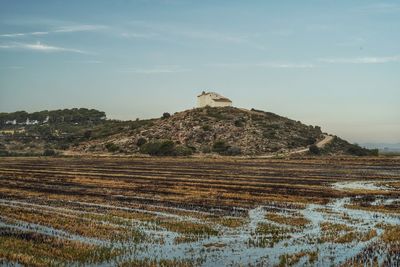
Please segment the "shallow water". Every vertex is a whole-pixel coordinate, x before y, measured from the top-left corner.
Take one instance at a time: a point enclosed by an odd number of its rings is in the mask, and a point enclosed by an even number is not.
[[[380,184],[378,184],[383,182],[387,183],[390,183],[390,181],[351,181],[347,182],[339,182],[335,183],[332,185],[335,189],[342,190],[379,190],[386,191],[391,190],[391,188]]]
[[[116,260],[125,261],[132,259],[185,259],[198,260],[205,266],[217,266],[257,264],[274,265],[279,263],[281,255],[303,252],[318,252],[318,259],[314,262],[315,266],[339,265],[356,256],[377,242],[383,230],[376,225],[382,223],[394,225],[400,225],[400,215],[389,214],[345,208],[353,200],[349,198],[335,199],[326,205],[309,204],[303,209],[280,207],[276,203],[266,206],[259,206],[248,211],[247,223],[237,228],[231,228],[213,225],[221,232],[218,236],[213,236],[192,242],[176,244],[175,240],[180,234],[163,229],[155,228],[139,221],[131,220],[131,224],[126,227],[141,230],[153,239],[146,243],[124,242],[112,242],[75,235],[49,227],[20,221],[8,222],[6,217],[0,217],[0,227],[7,227],[23,231],[32,231],[56,237],[104,246],[112,246],[125,249],[125,253]],[[265,218],[266,213],[272,210],[279,214],[285,215],[299,213],[310,222],[305,228],[289,233],[289,237],[277,242],[271,247],[256,247],[248,245],[248,241],[257,237],[256,232],[257,226],[261,223],[278,224]],[[378,236],[366,241],[354,241],[344,244],[328,242],[319,242],[322,235],[320,224],[326,222],[337,223],[346,225],[361,233],[368,233],[372,228],[376,230]],[[69,216],[75,213],[81,214],[86,212],[63,208],[59,208],[16,201],[0,200],[1,205],[27,206],[28,208],[53,211],[58,213],[63,212]],[[152,214],[163,217],[176,219],[180,221],[201,222],[199,218],[151,211]],[[144,210],[106,205],[98,205],[102,207],[132,211],[149,212]],[[395,198],[382,200],[379,197],[371,202],[373,204],[382,201],[386,203],[392,203],[400,200]],[[387,256],[387,252],[383,247],[381,252],[376,255],[381,263]],[[296,265],[301,266],[307,263],[309,257],[305,256]],[[353,183],[350,187],[359,189],[358,185],[365,186],[365,183]],[[367,187],[375,189],[375,185],[367,183]],[[224,246],[209,246],[212,243]],[[280,226],[286,228],[290,226]]]
[[[140,244],[135,251],[135,255],[125,255],[126,258],[166,258],[170,259],[187,257],[189,256],[193,258],[200,257],[202,258],[204,266],[219,266],[235,264],[242,265],[259,263],[272,264],[279,264],[279,255],[297,253],[303,251],[318,251],[319,256],[315,264],[317,266],[325,266],[331,264],[338,265],[354,257],[376,241],[378,237],[373,238],[367,242],[355,241],[345,244],[329,243],[331,242],[319,243],[315,241],[321,236],[320,223],[325,222],[338,223],[345,224],[361,232],[367,232],[372,229],[376,229],[379,237],[383,230],[375,227],[376,223],[388,223],[396,225],[400,225],[400,216],[394,215],[386,215],[380,213],[348,209],[343,206],[351,200],[347,198],[337,200],[327,205],[308,205],[305,209],[300,211],[305,218],[311,221],[310,225],[303,230],[294,234],[289,238],[279,242],[272,247],[262,248],[248,247],[245,242],[252,237],[251,233],[254,232],[258,224],[262,222],[269,222],[264,217],[266,212],[265,207],[261,206],[249,211],[249,223],[235,230],[227,230],[220,235],[196,242],[174,245],[173,240],[174,234],[167,231],[159,233],[166,236],[166,242],[162,245],[153,245],[151,250],[145,249]],[[345,214],[349,219],[345,220],[334,216],[327,216],[327,213],[319,211],[321,209],[326,209],[331,212]],[[203,246],[210,243],[225,244],[225,247],[205,250]]]

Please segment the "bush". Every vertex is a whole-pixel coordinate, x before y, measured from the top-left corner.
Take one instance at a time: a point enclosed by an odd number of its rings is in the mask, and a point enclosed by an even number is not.
[[[163,112],[162,119],[166,119],[170,117],[171,117],[170,113],[166,112],[164,114]]]
[[[212,149],[208,146],[204,146],[201,148],[201,152],[203,153],[206,153],[207,154],[212,152]]]
[[[119,150],[120,149],[118,145],[115,144],[110,142],[111,143],[107,143],[105,146],[108,151],[109,152],[113,153]]]
[[[136,144],[139,148],[140,147],[146,143],[147,143],[147,140],[145,138],[141,137],[137,140]]]
[[[235,120],[234,125],[237,127],[243,127],[244,125],[243,121],[238,119],[239,120]]]
[[[307,143],[308,145],[312,145],[315,144],[316,140],[317,142],[316,138],[310,136],[310,137],[307,138]]]
[[[318,155],[322,153],[321,152],[320,148],[315,145],[311,145],[309,149],[310,153],[314,155]]]
[[[193,150],[190,148],[189,147],[180,145],[181,146],[176,146],[173,153],[174,156],[188,156],[193,154]]]
[[[202,126],[203,131],[210,131],[211,130],[211,126],[207,124]]]
[[[219,140],[215,142],[214,143],[212,147],[212,151],[220,154],[224,153],[229,147],[230,146],[226,144],[225,141],[221,140]]]
[[[237,147],[233,147],[228,145],[225,141],[222,140],[218,140],[213,144],[212,151],[217,153],[221,155],[226,155],[230,156],[237,155],[241,154],[241,149]]]
[[[170,140],[164,140],[160,141],[157,141],[149,142],[145,144],[140,147],[140,152],[146,154],[157,156],[161,156],[174,155],[174,143]]]
[[[11,155],[10,154],[7,150],[0,150],[0,157],[7,156]]]
[[[379,155],[379,151],[376,149],[371,150],[364,148],[363,148],[356,144],[352,144],[347,150],[348,153],[352,155],[359,156],[377,156]]]
[[[224,155],[234,156],[236,155],[240,155],[241,153],[241,149],[237,147],[229,147],[224,153]]]
[[[56,152],[52,149],[45,149],[43,153],[43,156],[55,156],[56,154]]]
[[[176,146],[173,141],[169,140],[157,140],[159,141],[154,141],[143,144],[140,148],[140,152],[144,154],[148,154],[154,156],[185,156],[192,155],[195,149],[193,148],[182,145],[178,145]]]
[[[379,150],[377,149],[370,149],[370,155],[373,156],[379,156]]]
[[[270,129],[270,130],[263,132],[263,137],[267,139],[275,139],[276,137],[276,132],[274,130]]]

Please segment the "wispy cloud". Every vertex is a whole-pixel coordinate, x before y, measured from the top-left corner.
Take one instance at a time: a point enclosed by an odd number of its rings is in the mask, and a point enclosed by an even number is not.
[[[70,63],[85,64],[102,64],[103,62],[99,60],[79,60],[75,61],[65,61],[65,63]]]
[[[225,68],[269,68],[288,69],[301,69],[314,68],[315,66],[314,64],[308,63],[303,63],[283,62],[263,62],[259,63],[222,63],[210,64],[209,66]]]
[[[27,50],[41,52],[68,52],[84,54],[88,54],[88,53],[82,50],[69,48],[54,46],[44,44],[40,42],[35,42],[37,43],[18,43],[4,44],[0,44],[0,49],[6,49],[23,50]]]
[[[318,60],[325,63],[338,64],[380,64],[394,62],[400,62],[400,55],[395,55],[397,56],[376,57],[367,57],[347,58],[326,58],[320,59]]]
[[[376,3],[360,7],[360,8],[357,10],[362,12],[377,13],[393,13],[400,12],[400,4],[396,3],[382,2],[378,2],[380,3]]]
[[[120,34],[122,35],[121,36],[125,38],[142,39],[155,39],[160,37],[160,35],[156,33],[151,33],[133,32],[124,32]]]
[[[156,66],[149,68],[132,68],[122,69],[117,72],[127,73],[146,74],[156,74],[169,73],[173,73],[186,72],[191,70],[177,65],[162,65],[160,66]]]
[[[71,25],[73,26],[69,26],[61,27],[52,31],[53,32],[57,33],[58,32],[60,33],[65,32],[65,33],[69,32],[73,32],[92,31],[96,31],[103,30],[108,28],[108,26],[102,25]]]
[[[147,38],[162,39],[167,40],[168,38],[172,39],[176,39],[178,37],[189,39],[205,40],[217,42],[221,42],[233,44],[242,44],[258,49],[264,50],[265,46],[252,40],[247,36],[239,34],[231,34],[214,31],[193,28],[182,26],[153,23],[142,21],[132,21],[131,24],[137,29],[141,29],[141,32],[145,32],[149,33],[142,36],[142,37]],[[141,35],[137,33],[136,37],[141,37]],[[125,34],[129,35],[129,31]],[[132,35],[135,36],[135,31]]]
[[[46,35],[54,33],[68,33],[77,32],[92,31],[96,31],[106,29],[109,27],[102,25],[71,25],[69,26],[60,27],[47,31],[42,31],[26,32],[10,33],[0,34],[0,37],[10,37],[8,38],[18,37],[33,36]]]

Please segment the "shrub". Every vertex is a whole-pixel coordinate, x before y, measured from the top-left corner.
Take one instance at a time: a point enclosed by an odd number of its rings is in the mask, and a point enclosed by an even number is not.
[[[347,152],[352,155],[359,156],[377,156],[379,155],[379,151],[376,149],[371,150],[358,146],[360,145],[354,144],[347,149]]]
[[[207,124],[205,125],[203,125],[202,128],[204,131],[210,131],[211,130],[211,126]]]
[[[166,112],[164,112],[162,116],[162,119],[167,119],[167,118],[171,117],[170,113]]]
[[[203,146],[201,149],[202,153],[211,153],[212,151],[212,149],[208,146]]]
[[[43,153],[43,156],[55,156],[56,154],[56,152],[52,149],[45,149]]]
[[[272,130],[270,130],[263,132],[263,137],[269,139],[275,139],[276,137],[276,133],[275,131],[271,129]]]
[[[221,140],[218,140],[214,142],[212,149],[212,151],[217,153],[222,154],[229,148],[229,145],[226,144],[225,141]]]
[[[310,137],[307,138],[307,143],[308,145],[312,145],[315,144],[316,140],[317,142],[316,138],[310,136]]]
[[[158,141],[154,141],[146,143],[141,146],[140,147],[140,152],[144,154],[148,154],[154,156],[185,156],[192,155],[195,149],[187,146],[181,145],[175,145],[173,141],[169,140],[156,140]]]
[[[176,146],[174,149],[173,155],[178,156],[188,156],[193,154],[193,150],[190,148],[186,146],[178,145],[180,146]]]
[[[0,150],[0,157],[7,156],[9,156],[10,153],[6,150]]]
[[[206,110],[207,116],[212,117],[218,120],[225,120],[226,118],[223,113],[223,109],[214,107],[208,107],[207,105]]]
[[[120,149],[118,145],[115,144],[110,142],[111,143],[107,143],[105,146],[108,151],[109,152],[113,153],[119,150]]]
[[[230,147],[222,154],[231,156],[240,155],[241,153],[241,149],[238,147]]]
[[[309,149],[310,153],[314,155],[319,155],[321,152],[320,148],[319,148],[315,145],[311,145]]]
[[[137,140],[136,144],[139,148],[140,147],[146,143],[147,143],[147,140],[145,138],[141,137]]]
[[[237,127],[243,127],[244,125],[243,121],[238,119],[239,120],[235,120],[234,125]]]
[[[140,147],[140,152],[146,154],[158,156],[162,156],[173,155],[174,153],[174,143],[170,140],[160,140],[162,141],[157,141],[149,142],[145,144]]]
[[[379,150],[377,149],[370,149],[370,155],[373,156],[379,156]]]
[[[228,145],[225,141],[221,140],[218,140],[213,144],[212,151],[217,153],[221,155],[228,155],[230,156],[237,155],[241,154],[241,149],[237,147],[233,147]]]

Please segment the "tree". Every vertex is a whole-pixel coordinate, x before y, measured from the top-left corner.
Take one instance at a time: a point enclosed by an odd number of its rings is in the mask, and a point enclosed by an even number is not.
[[[92,131],[90,130],[88,130],[84,132],[83,138],[88,140],[89,139],[90,139],[92,135]]]

